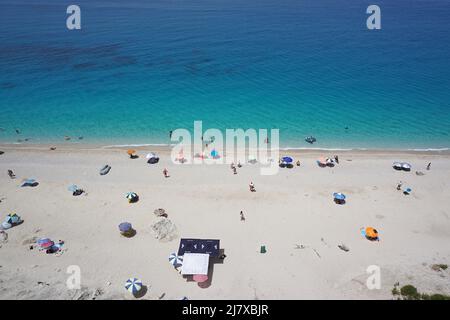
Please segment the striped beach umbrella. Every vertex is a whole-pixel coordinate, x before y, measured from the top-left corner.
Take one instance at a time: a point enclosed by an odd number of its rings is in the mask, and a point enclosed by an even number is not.
[[[126,281],[125,286],[126,290],[127,290],[134,295],[138,293],[142,288],[143,285],[141,280],[140,280],[136,278],[130,278]]]
[[[12,225],[16,224],[21,222],[21,217],[14,213],[10,214],[9,213],[6,217],[5,222]]]
[[[137,200],[138,199],[138,195],[134,192],[129,192],[128,194],[127,192],[126,198],[127,198],[129,202],[133,202]]]
[[[179,256],[175,253],[171,253],[169,257],[169,263],[173,265],[175,267],[181,267],[183,263],[183,257],[181,256]]]

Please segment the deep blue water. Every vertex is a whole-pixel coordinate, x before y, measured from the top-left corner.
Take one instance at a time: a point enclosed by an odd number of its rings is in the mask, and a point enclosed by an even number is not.
[[[38,1],[0,0],[0,128],[0,142],[11,142],[31,137],[30,143],[62,141],[64,136],[84,136],[84,141],[111,144],[168,143],[168,131],[178,128],[192,129],[194,120],[203,120],[203,128],[279,128],[282,146],[307,147],[303,137],[313,135],[318,139],[317,147],[406,148],[450,148],[450,0],[376,0],[382,11],[382,30],[369,31],[366,27],[366,8],[373,1],[359,0],[134,0],[129,1],[109,0]],[[66,7],[71,4],[79,4],[82,11],[82,31],[69,31],[66,27]],[[15,134],[14,128],[22,130],[20,135]]]

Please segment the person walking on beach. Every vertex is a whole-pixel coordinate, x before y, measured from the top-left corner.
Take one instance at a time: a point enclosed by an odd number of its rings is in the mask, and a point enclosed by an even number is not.
[[[172,136],[173,131],[171,129],[169,133],[169,137],[171,140]]]
[[[296,162],[297,167],[298,166],[302,165],[301,164],[299,160]]]
[[[240,211],[240,219],[241,221],[245,221],[245,217],[244,216],[243,211]]]
[[[8,172],[8,176],[12,179],[15,179],[16,177],[13,171],[11,170],[6,171]]]
[[[397,190],[401,190],[402,184],[401,180],[397,185]]]
[[[233,173],[236,174],[237,174],[237,170],[236,167],[233,167]]]
[[[249,185],[249,188],[251,192],[255,192],[256,190],[254,185],[252,181]]]
[[[165,178],[168,178],[169,176],[168,171],[166,168],[163,170],[163,174]]]
[[[339,164],[339,159],[337,155],[336,154],[334,158],[336,163]]]
[[[431,162],[429,163],[428,164],[426,169],[429,170],[430,170],[431,166]]]

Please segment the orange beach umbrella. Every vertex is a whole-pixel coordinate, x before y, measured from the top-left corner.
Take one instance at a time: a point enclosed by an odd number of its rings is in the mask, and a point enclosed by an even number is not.
[[[127,154],[131,156],[132,155],[135,153],[136,153],[136,151],[132,149],[129,149],[127,152]]]
[[[366,236],[370,238],[378,238],[378,231],[372,227],[367,227],[365,231],[366,231]]]

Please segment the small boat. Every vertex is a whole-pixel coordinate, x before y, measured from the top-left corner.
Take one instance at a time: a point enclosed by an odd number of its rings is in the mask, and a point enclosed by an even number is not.
[[[307,142],[311,144],[314,144],[312,143],[316,142],[316,138],[312,136],[308,136],[310,137],[306,137],[305,140]]]

